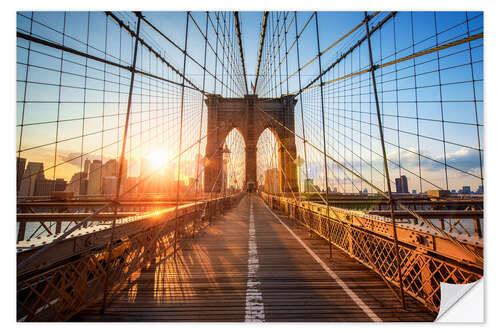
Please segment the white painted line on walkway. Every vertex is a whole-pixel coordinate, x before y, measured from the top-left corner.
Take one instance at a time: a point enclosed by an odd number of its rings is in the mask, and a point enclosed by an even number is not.
[[[341,287],[347,294],[357,305],[360,309],[364,311],[367,316],[374,322],[379,322],[383,321],[371,310],[371,308],[364,303],[347,285],[338,275],[334,272],[317,256],[315,252],[306,245],[286,224],[264,203],[264,205],[275,218],[279,221],[310,254],[322,267]]]
[[[250,203],[249,230],[249,239],[248,243],[249,247],[248,254],[248,268],[247,285],[246,296],[245,319],[246,322],[265,322],[264,306],[261,292],[260,292],[259,288],[260,283],[257,278],[257,272],[259,268],[259,264],[256,240],[252,196],[249,197]]]

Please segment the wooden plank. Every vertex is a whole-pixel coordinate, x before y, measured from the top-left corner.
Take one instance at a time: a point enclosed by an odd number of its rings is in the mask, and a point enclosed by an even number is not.
[[[102,316],[99,312],[100,304],[95,305],[75,317],[73,321],[201,321],[224,322],[245,320],[245,301],[247,285],[250,199],[246,196],[238,206],[217,219],[194,240],[185,241],[176,261],[171,258],[141,271],[126,290],[118,294]],[[371,321],[362,308],[347,295],[345,291],[312,257],[266,208],[260,198],[252,196],[259,266],[257,274],[265,315],[265,321],[293,322],[298,321]],[[363,302],[373,312],[384,321],[433,321],[436,315],[414,300],[409,298],[407,312],[401,309],[399,301],[378,275],[335,248],[332,259],[328,258],[329,252],[328,244],[324,240],[309,236],[306,229],[293,221],[283,218],[285,222],[301,240],[315,252]]]

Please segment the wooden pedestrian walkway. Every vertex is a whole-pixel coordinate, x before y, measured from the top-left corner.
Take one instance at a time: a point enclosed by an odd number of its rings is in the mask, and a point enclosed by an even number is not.
[[[408,310],[402,310],[398,299],[378,275],[334,247],[333,258],[329,259],[329,247],[324,240],[309,236],[307,230],[293,221],[274,215],[257,195],[242,198],[238,206],[217,219],[193,240],[188,240],[183,243],[176,259],[169,258],[158,264],[144,269],[131,281],[129,288],[118,294],[103,314],[99,314],[99,306],[92,307],[75,317],[74,321],[213,321],[219,322],[236,321],[345,321],[349,322],[370,321],[433,321],[436,315],[412,299],[407,298]]]

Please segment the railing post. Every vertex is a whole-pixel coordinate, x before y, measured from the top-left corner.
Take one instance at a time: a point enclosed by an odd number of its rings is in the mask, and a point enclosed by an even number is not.
[[[406,309],[406,306],[404,294],[404,289],[401,268],[401,262],[399,250],[399,244],[397,235],[397,231],[394,214],[394,200],[392,195],[389,172],[382,125],[381,115],[376,84],[375,73],[376,68],[373,63],[373,59],[370,34],[367,13],[365,10],[365,24],[367,39],[369,53],[370,69],[374,94],[376,105],[378,123],[381,145],[383,154],[385,174],[387,185],[393,230],[393,236],[395,255],[399,280],[400,290],[400,296],[403,309]]]

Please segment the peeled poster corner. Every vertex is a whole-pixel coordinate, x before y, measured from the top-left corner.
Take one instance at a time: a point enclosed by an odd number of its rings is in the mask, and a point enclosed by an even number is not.
[[[450,284],[442,282],[440,283],[441,289],[441,303],[439,312],[434,322],[445,323],[484,323],[484,285],[483,278],[475,282],[466,284]]]

